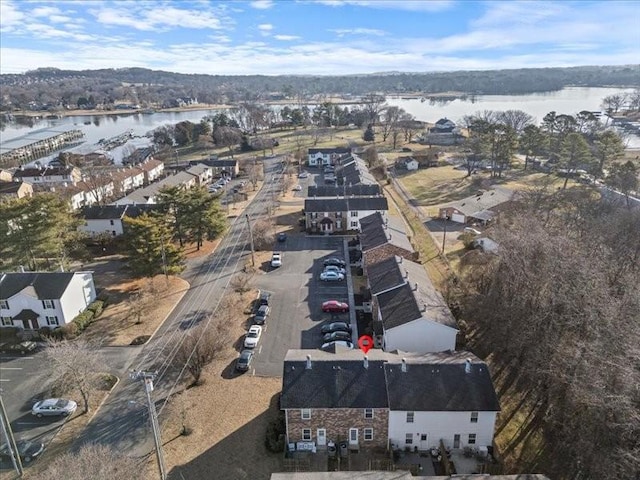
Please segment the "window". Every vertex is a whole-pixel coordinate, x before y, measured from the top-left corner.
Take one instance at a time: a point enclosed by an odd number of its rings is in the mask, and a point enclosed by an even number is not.
[[[478,413],[476,410],[475,412],[471,412],[470,422],[473,423],[478,423]]]
[[[53,309],[55,308],[53,300],[42,300],[43,308],[46,309]]]
[[[364,440],[367,441],[372,441],[373,439],[373,429],[371,428],[365,428],[364,431]]]
[[[468,439],[468,444],[470,445],[474,445],[476,442],[476,434],[469,434]]]
[[[311,218],[317,218],[318,215],[317,212],[312,212],[311,214]]]
[[[407,433],[405,443],[408,445],[413,444],[413,434],[411,433]]]
[[[3,326],[13,326],[13,321],[11,317],[0,317],[2,327]]]
[[[352,216],[350,217],[358,217],[358,211],[351,211],[350,215]]]
[[[114,220],[110,220],[110,225],[114,226],[112,225],[114,225]]]
[[[414,412],[407,412],[406,415],[406,422],[409,423],[414,423]]]
[[[311,429],[303,429],[302,432],[302,440],[305,441],[311,441],[312,437],[311,436]]]
[[[329,214],[328,212],[324,212],[323,215],[326,219],[329,215]]]
[[[336,212],[335,215],[336,218],[342,218],[342,212]]]
[[[0,300],[0,309],[9,309],[9,305],[7,300]]]
[[[48,316],[46,317],[47,325],[52,326],[57,326],[59,325],[59,321],[57,316]]]
[[[357,220],[356,222],[351,222],[351,227],[356,228],[357,230],[358,224]]]
[[[307,420],[311,418],[311,410],[309,409],[301,409],[301,417],[303,420]]]
[[[373,409],[369,408],[365,409],[364,410],[364,418],[367,419],[372,419],[374,415],[373,414]]]

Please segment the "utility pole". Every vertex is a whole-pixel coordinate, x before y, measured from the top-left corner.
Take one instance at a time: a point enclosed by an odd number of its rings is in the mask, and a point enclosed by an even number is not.
[[[162,447],[161,433],[157,418],[157,413],[154,402],[152,401],[151,394],[153,390],[153,378],[158,374],[156,372],[135,371],[130,372],[130,378],[134,380],[143,380],[144,384],[147,401],[152,428],[160,477],[161,480],[166,480],[167,476]]]
[[[445,244],[447,229],[447,223],[449,219],[449,217],[447,214],[444,218],[444,228],[443,235],[442,248],[442,252],[443,256],[445,252]]]
[[[252,262],[252,266],[256,267],[255,266],[254,247],[254,242],[252,228],[248,214],[245,214],[248,226],[250,238],[251,254]]]
[[[12,465],[20,478],[23,474],[23,468],[19,453],[11,427],[10,422],[7,416],[0,389],[0,424],[4,438],[6,439],[8,450],[11,456]]]

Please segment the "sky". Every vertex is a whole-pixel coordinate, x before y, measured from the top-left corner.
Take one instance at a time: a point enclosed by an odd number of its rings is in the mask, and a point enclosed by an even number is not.
[[[508,68],[638,64],[640,60],[640,0],[585,2],[556,1],[386,0],[316,0],[194,1],[0,0],[0,74],[19,73],[43,67],[77,70],[88,69],[138,67],[176,72],[229,75],[264,74],[336,75],[398,71],[414,72],[504,69]]]

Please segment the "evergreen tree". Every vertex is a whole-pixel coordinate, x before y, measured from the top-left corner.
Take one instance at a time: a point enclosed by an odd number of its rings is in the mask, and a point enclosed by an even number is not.
[[[184,223],[189,235],[189,240],[196,243],[197,250],[199,250],[205,239],[210,241],[218,237],[225,229],[227,224],[226,215],[222,211],[218,199],[210,194],[203,187],[199,187],[188,190],[184,197],[186,203],[184,207],[185,216]]]
[[[370,142],[374,142],[375,140],[375,135],[372,124],[368,124],[363,136],[364,141]]]
[[[171,229],[162,218],[145,214],[135,218],[125,217],[126,233],[125,237],[129,260],[129,267],[136,274],[148,277],[152,277],[160,273],[175,274],[179,273],[183,270],[184,255],[182,249],[171,242]]]

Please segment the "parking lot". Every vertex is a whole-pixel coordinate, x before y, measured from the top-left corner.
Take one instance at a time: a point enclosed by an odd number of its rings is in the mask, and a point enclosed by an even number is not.
[[[21,440],[31,440],[43,443],[47,445],[65,421],[62,417],[51,417],[37,418],[31,414],[31,407],[38,401],[43,399],[47,396],[50,385],[50,372],[47,363],[44,359],[44,353],[40,351],[26,356],[4,354],[0,355],[0,386],[4,403],[16,441]],[[0,468],[3,470],[13,468],[10,462],[0,460]]]
[[[302,234],[289,236],[279,247],[283,253],[283,266],[264,274],[257,282],[258,288],[273,292],[270,301],[271,312],[262,335],[252,367],[256,375],[269,376],[281,376],[283,361],[288,349],[302,348],[307,349],[319,348],[322,344],[321,325],[328,320],[341,320],[349,322],[349,313],[331,314],[321,312],[321,306],[324,301],[332,299],[348,303],[347,280],[336,282],[324,282],[319,280],[319,276],[323,269],[323,259],[332,256],[345,258],[344,237],[332,237],[308,236]]]

